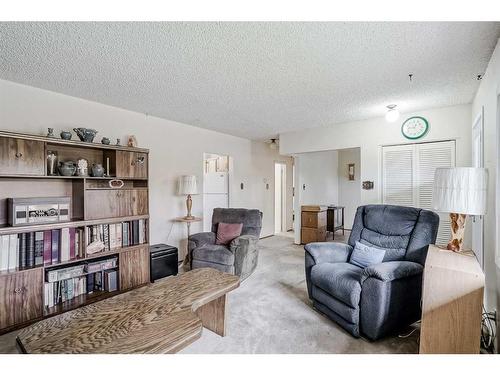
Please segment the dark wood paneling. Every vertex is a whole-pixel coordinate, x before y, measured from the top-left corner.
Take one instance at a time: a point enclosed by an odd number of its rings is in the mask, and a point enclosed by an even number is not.
[[[45,175],[45,170],[44,143],[42,142],[4,137],[0,137],[0,174],[9,175]]]
[[[142,178],[148,178],[148,154],[146,153],[127,151],[117,151],[116,156],[116,173],[117,177]]]
[[[18,324],[41,317],[42,316],[43,294],[43,268],[36,269],[0,276],[0,329]]]
[[[119,255],[119,279],[120,289],[124,290],[132,288],[142,284],[149,283],[150,279],[149,272],[149,246],[145,246],[134,250],[124,252]]]

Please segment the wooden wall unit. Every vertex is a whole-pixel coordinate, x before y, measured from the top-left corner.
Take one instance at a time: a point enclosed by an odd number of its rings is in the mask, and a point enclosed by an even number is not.
[[[423,274],[422,317],[420,339],[420,354],[478,354],[480,350],[481,322],[484,287],[485,280],[484,275],[479,264],[473,255],[464,255],[430,245]]]
[[[321,242],[326,241],[327,211],[327,206],[302,206],[301,217],[301,243],[306,244],[312,242]]]
[[[145,220],[146,228],[149,228],[148,191],[148,177],[149,151],[145,149],[73,141],[0,131],[0,235],[15,234],[73,227],[84,228],[86,234],[90,225],[111,224],[137,220]],[[84,244],[84,257],[63,263],[73,265],[114,255],[118,257],[118,278],[119,290],[115,292],[105,292],[83,295],[50,308],[44,308],[44,290],[45,274],[47,270],[63,265],[62,263],[40,266],[28,269],[11,269],[7,271],[0,271],[0,333],[15,329],[41,319],[101,300],[149,282],[149,229],[146,229],[146,244],[124,247],[96,254],[87,254]],[[72,200],[72,221],[31,226],[11,227],[7,225],[7,198],[26,197],[55,197],[58,196],[70,196]],[[81,157],[86,158],[89,162],[89,170],[93,163],[101,163],[106,169],[106,160],[109,159],[109,177],[47,176],[46,171],[46,156],[48,151],[57,151],[59,161],[76,160]],[[125,185],[120,189],[111,188],[108,183],[112,179],[122,179]]]

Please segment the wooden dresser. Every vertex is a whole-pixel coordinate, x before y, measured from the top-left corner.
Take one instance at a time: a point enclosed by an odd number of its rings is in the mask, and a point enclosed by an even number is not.
[[[430,245],[424,271],[422,318],[420,340],[420,354],[478,354],[480,350],[481,320],[485,277],[475,257],[456,253]]]
[[[315,206],[309,205],[307,206],[302,206],[301,211],[301,243],[306,244],[312,242],[321,242],[326,241],[327,213],[327,206]]]

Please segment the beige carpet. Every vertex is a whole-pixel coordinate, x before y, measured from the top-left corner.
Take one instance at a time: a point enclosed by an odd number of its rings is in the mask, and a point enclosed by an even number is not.
[[[366,340],[353,338],[341,328],[322,314],[314,310],[307,296],[304,272],[304,248],[293,244],[293,239],[288,236],[274,236],[260,241],[261,248],[258,269],[237,289],[228,295],[228,335],[223,338],[207,330],[203,330],[203,337],[186,348],[180,353],[416,353],[418,349],[418,332],[407,338],[392,337],[373,343]]]
[[[313,309],[307,296],[304,273],[304,258],[303,247],[294,245],[291,235],[270,237],[260,241],[261,248],[258,269],[237,289],[228,295],[228,305],[227,337],[220,337],[208,330],[203,330],[203,337],[186,348],[180,353],[416,353],[418,346],[416,333],[407,338],[392,337],[374,343],[361,339],[355,339],[333,322]],[[0,353],[17,353],[15,345],[16,331],[0,337]]]

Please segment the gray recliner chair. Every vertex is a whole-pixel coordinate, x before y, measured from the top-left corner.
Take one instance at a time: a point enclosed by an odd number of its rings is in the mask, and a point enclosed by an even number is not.
[[[305,271],[308,294],[315,308],[326,315],[356,337],[362,336],[375,340],[392,333],[419,320],[421,316],[421,296],[423,267],[427,253],[428,245],[435,243],[440,219],[437,214],[428,210],[388,205],[368,205],[358,207],[348,244],[330,242],[310,243],[305,246]],[[356,241],[368,245],[387,249],[382,263],[362,268],[348,262]]]
[[[237,275],[243,280],[247,278],[256,269],[258,258],[258,240],[260,235],[262,224],[262,212],[256,209],[226,208],[215,208],[213,212],[212,221],[212,231],[208,232],[198,233],[190,236],[188,242],[188,248],[190,252],[191,266],[192,269],[207,267],[215,268],[221,271]],[[216,239],[217,227],[219,222],[228,223],[243,223],[242,231],[240,236],[231,241],[230,246],[216,245]]]

